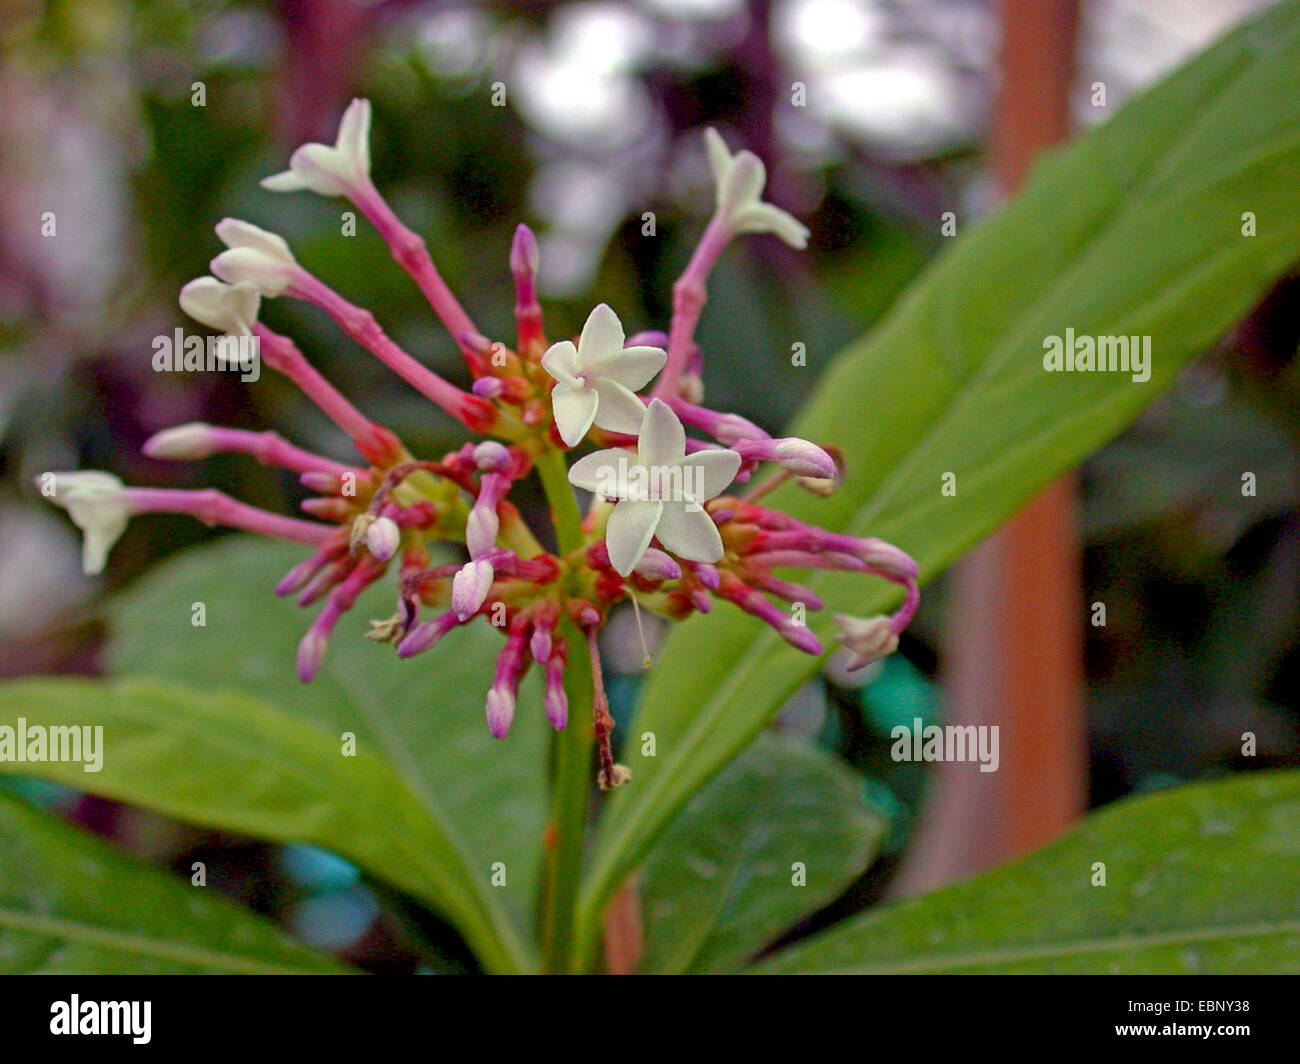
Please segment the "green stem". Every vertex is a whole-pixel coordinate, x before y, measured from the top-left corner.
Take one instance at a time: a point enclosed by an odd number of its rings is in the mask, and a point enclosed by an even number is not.
[[[554,973],[568,972],[581,872],[591,779],[593,677],[585,637],[567,617],[559,627],[568,649],[564,683],[569,705],[568,726],[553,739],[552,811],[550,825],[551,842],[547,858],[543,911],[542,942],[543,970]],[[535,463],[551,510],[561,556],[583,547],[581,519],[562,453],[548,448],[539,455]]]

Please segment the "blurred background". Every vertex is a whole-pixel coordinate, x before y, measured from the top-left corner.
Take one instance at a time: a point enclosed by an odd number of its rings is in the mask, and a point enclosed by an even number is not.
[[[229,214],[282,233],[307,267],[376,315],[405,348],[463,384],[461,360],[414,288],[364,222],[350,241],[337,239],[343,201],[267,194],[257,186],[304,140],[332,141],[340,111],[354,94],[372,99],[374,179],[406,222],[425,236],[444,276],[488,335],[513,335],[508,247],[519,220],[540,236],[543,298],[551,339],[574,334],[595,301],[609,301],[631,331],[667,326],[672,288],[712,207],[701,133],[710,124],[768,162],[770,199],[810,224],[810,252],[796,254],[768,237],[737,244],[717,267],[700,333],[710,404],[781,430],[831,355],[871,328],[942,243],[942,212],[970,219],[992,208],[1040,143],[1088,126],[1266,4],[1266,0],[1042,0],[611,0],[607,2],[0,0],[0,675],[99,671],[102,633],[97,604],[174,552],[219,533],[163,516],[133,521],[102,580],[80,576],[76,530],[29,487],[40,471],[92,466],[136,482],[181,487],[213,485],[254,504],[287,511],[300,499],[296,482],[235,456],[184,466],[145,459],[138,446],[157,429],[192,420],[279,431],[307,448],[346,458],[332,429],[279,378],[245,386],[233,375],[153,373],[150,340],[183,324],[175,294],[220,248],[211,226]],[[1244,769],[1300,764],[1300,469],[1300,312],[1295,281],[1286,281],[1065,487],[1067,536],[1057,546],[1078,603],[1106,603],[1105,627],[1078,622],[1056,645],[1079,660],[1059,678],[1062,743],[1045,750],[1034,777],[976,822],[953,820],[934,771],[889,759],[893,725],[944,721],[968,666],[949,633],[970,627],[974,600],[957,573],[931,584],[901,653],[853,678],[833,664],[787,706],[777,727],[829,746],[861,771],[864,792],[891,820],[888,852],[830,914],[968,874],[1024,847],[992,821],[1014,807],[1059,808],[1060,823],[1128,793]],[[306,847],[272,851],[29,783],[24,791],[180,871],[203,853],[226,890],[317,944],[377,970],[412,971],[420,962],[392,916],[346,863]],[[456,428],[302,306],[272,300],[263,318],[296,338],[315,365],[419,453],[436,454],[458,440]],[[1016,58],[1001,46],[1020,17],[1019,48],[1041,31],[1056,77],[1015,72],[1018,99],[1057,105],[1060,126],[1008,146],[1004,87]],[[637,695],[639,657],[616,622],[605,642],[623,721]],[[806,343],[811,369],[792,383],[787,360],[793,342]],[[1259,737],[1256,757],[1240,756],[1244,731]],[[1257,494],[1241,495],[1241,471],[1257,473]],[[41,235],[45,211],[56,214],[58,239]],[[789,106],[794,83],[806,85],[806,107]]]

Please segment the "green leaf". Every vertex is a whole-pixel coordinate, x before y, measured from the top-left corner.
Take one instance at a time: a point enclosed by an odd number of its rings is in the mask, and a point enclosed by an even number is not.
[[[1300,5],[1288,1],[1235,32],[1090,133],[1046,158],[1018,197],[939,256],[870,339],[845,351],[823,377],[795,433],[845,450],[848,470],[842,490],[825,500],[783,487],[770,504],[828,529],[886,538],[917,556],[925,580],[935,575],[1018,510],[1038,490],[1117,433],[1195,356],[1216,340],[1296,257],[1300,230]],[[657,734],[657,757],[628,753],[636,782],[612,798],[584,895],[581,949],[590,952],[601,907],[695,790],[738,753],[820,664],[785,645],[769,628],[730,609],[679,625],[658,663],[633,730]],[[1080,335],[1150,336],[1153,350],[1150,381],[1136,384],[1124,373],[1050,373],[1043,371],[1044,338],[1069,329]],[[832,637],[831,611],[870,615],[897,602],[897,590],[873,581],[823,573],[808,581],[830,608],[810,620],[824,641]],[[1258,236],[1242,236],[1244,211],[1255,212]],[[939,491],[945,473],[956,474],[956,495]]]
[[[486,879],[469,866],[455,839],[383,759],[361,748],[354,756],[343,756],[339,738],[284,714],[271,705],[234,692],[199,692],[168,681],[129,679],[106,682],[66,678],[41,678],[0,685],[0,726],[16,729],[103,726],[100,767],[71,761],[3,760],[0,772],[36,777],[165,813],[186,822],[280,842],[308,842],[331,851],[445,914],[461,931],[486,967],[507,972],[528,965],[527,953]]]
[[[1096,814],[1065,838],[988,875],[867,914],[776,955],[762,970],[784,972],[1147,973],[1276,973],[1300,970],[1300,772],[1246,774],[1224,781],[1182,787],[1120,802]],[[1105,865],[1106,886],[1092,886],[1096,861]]]
[[[697,795],[648,859],[641,893],[646,946],[641,968],[650,973],[732,972],[804,916],[833,901],[868,866],[883,835],[884,822],[863,804],[861,780],[825,753],[801,743],[774,737],[763,737]],[[802,864],[806,882],[795,884],[795,863]]]
[[[131,858],[87,833],[34,810],[12,798],[0,794],[0,972],[7,974],[325,974],[351,971],[347,967],[297,944],[268,922],[205,888],[189,886],[179,879]]]
[[[396,594],[390,583],[370,590],[337,627],[321,670],[309,686],[298,681],[295,668],[296,646],[313,614],[273,595],[272,589],[284,573],[304,556],[302,548],[233,536],[214,546],[190,551],[158,567],[115,603],[109,663],[116,672],[174,677],[200,689],[235,686],[337,736],[346,730],[357,734],[361,748],[378,752],[467,857],[473,876],[487,880],[496,861],[506,865],[506,886],[492,889],[523,927],[534,910],[546,809],[546,727],[536,678],[522,689],[516,720],[507,741],[493,740],[485,724],[484,703],[502,638],[482,622],[451,633],[434,649],[407,661],[398,661],[392,649],[363,639],[368,620],[393,614]],[[205,603],[205,627],[191,625],[192,605]]]

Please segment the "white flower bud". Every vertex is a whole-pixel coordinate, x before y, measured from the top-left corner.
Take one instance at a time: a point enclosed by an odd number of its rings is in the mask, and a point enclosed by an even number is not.
[[[214,453],[212,426],[202,422],[194,422],[166,429],[155,434],[144,443],[142,450],[146,456],[157,459],[183,460],[197,460],[205,458]]]
[[[98,471],[82,471],[46,474],[53,477],[53,492],[46,495],[55,503],[65,508],[73,521],[83,532],[82,570],[88,575],[97,574],[103,570],[109,550],[125,529],[132,511],[126,497],[126,490],[121,480],[113,475]],[[44,478],[37,478],[38,487]]]
[[[246,282],[227,284],[210,275],[190,281],[182,288],[179,297],[180,308],[188,315],[203,324],[222,333],[245,336],[250,335],[257,320],[260,307],[260,295],[256,286]]]
[[[252,284],[263,298],[279,296],[293,282],[300,269],[288,245],[280,236],[238,219],[225,218],[216,227],[216,234],[229,248],[211,261],[210,268],[217,277],[230,284],[245,282]]]

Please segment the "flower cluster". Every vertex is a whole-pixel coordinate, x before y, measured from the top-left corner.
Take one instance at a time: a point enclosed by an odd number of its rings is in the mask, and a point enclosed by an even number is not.
[[[557,730],[567,726],[566,664],[571,654],[586,653],[595,671],[593,700],[603,788],[623,782],[628,772],[614,763],[595,635],[622,600],[674,619],[709,610],[722,599],[763,620],[794,646],[814,656],[824,648],[801,616],[823,604],[810,590],[777,574],[789,569],[831,569],[874,574],[901,585],[905,601],[892,616],[837,618],[854,669],[894,650],[917,605],[917,566],[904,552],[880,540],[829,533],[759,504],[774,485],[791,478],[822,495],[834,490],[843,472],[833,454],[801,438],[774,438],[744,418],[704,408],[695,328],[707,297],[706,280],[721,251],[740,233],[770,233],[800,249],[809,233],[794,217],[762,200],[764,164],[748,151],[732,154],[713,129],[705,139],[717,194],[715,211],[687,268],[675,287],[670,330],[627,337],[616,313],[604,304],[594,307],[577,340],[547,343],[536,291],[538,252],[532,232],[520,225],[508,257],[516,288],[517,339],[513,347],[482,336],[437,272],[422,239],[399,222],[369,178],[369,102],[356,99],[343,117],[335,145],[307,144],[293,153],[289,169],[262,182],[267,189],[346,197],[373,224],[454,338],[474,379],[464,392],[423,365],[387,336],[375,318],[301,267],[283,238],[240,220],[224,219],[215,229],[227,249],[211,261],[211,272],[183,287],[179,303],[190,316],[221,334],[254,339],[264,364],[292,380],[350,439],[360,460],[349,466],[298,448],[277,435],[190,423],[158,433],[145,444],[146,454],[159,459],[194,460],[219,452],[241,452],[297,474],[314,496],[302,504],[311,520],[281,516],[241,504],[220,492],[130,488],[104,472],[45,473],[40,486],[84,532],[84,568],[96,573],[132,514],[167,511],[302,543],[313,549],[274,589],[306,606],[324,601],[299,646],[297,668],[304,683],[317,673],[336,623],[366,588],[395,568],[398,585],[396,613],[371,623],[370,637],[406,658],[426,651],[455,629],[482,615],[506,634],[485,706],[491,734],[503,738],[510,729],[521,679],[534,663],[544,673],[546,717]],[[293,342],[258,321],[262,298],[302,299],[328,314],[348,336],[477,437],[441,459],[416,459],[389,429],[369,420],[312,367]],[[558,548],[548,552],[507,497],[515,484],[536,469],[557,517]],[[431,545],[464,545],[464,561],[433,565]],[[738,494],[763,462],[779,467],[767,480]],[[573,485],[593,494],[585,517],[578,518]],[[598,446],[568,467],[567,450]],[[566,536],[562,510],[572,511]]]

